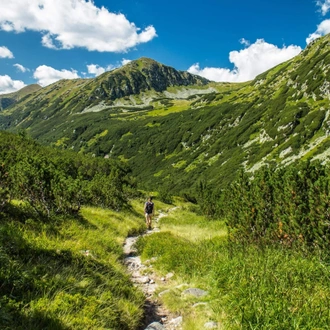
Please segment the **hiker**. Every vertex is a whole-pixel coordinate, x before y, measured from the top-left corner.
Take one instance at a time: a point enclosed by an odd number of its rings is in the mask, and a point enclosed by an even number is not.
[[[144,210],[146,221],[146,225],[149,230],[151,229],[152,217],[154,214],[154,203],[152,201],[152,197],[149,197],[147,202],[145,203]]]

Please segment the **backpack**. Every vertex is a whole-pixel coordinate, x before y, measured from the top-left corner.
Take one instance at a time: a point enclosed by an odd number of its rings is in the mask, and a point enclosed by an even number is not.
[[[147,202],[146,205],[146,213],[151,214],[153,212],[153,208],[154,204],[151,202]]]

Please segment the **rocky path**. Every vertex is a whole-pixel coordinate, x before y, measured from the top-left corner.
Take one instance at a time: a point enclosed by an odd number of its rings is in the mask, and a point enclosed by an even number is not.
[[[154,271],[152,270],[152,266],[147,262],[143,264],[134,247],[134,245],[140,236],[135,237],[130,237],[126,238],[123,248],[126,258],[124,259],[124,263],[131,275],[132,282],[141,288],[146,297],[145,306],[145,316],[141,330],[181,330],[182,317],[173,317],[160,303],[154,294],[158,285],[157,283],[160,283],[166,280],[166,278],[158,278]],[[158,216],[154,218],[154,229],[146,231],[146,233],[142,235],[149,235],[160,231],[158,225],[159,220],[167,214],[161,212]],[[169,273],[166,277],[168,279],[173,275]]]

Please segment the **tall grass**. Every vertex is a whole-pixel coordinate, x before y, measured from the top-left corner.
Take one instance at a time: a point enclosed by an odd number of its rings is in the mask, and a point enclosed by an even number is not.
[[[54,218],[50,221],[44,222],[34,218],[17,206],[13,207],[12,214],[1,221],[0,230],[0,329],[22,329],[26,330],[39,329],[136,329],[142,319],[144,295],[134,287],[120,262],[122,255],[122,243],[128,232],[140,232],[143,228],[143,218],[138,216],[133,212],[119,213],[112,211],[84,207],[80,217]]]

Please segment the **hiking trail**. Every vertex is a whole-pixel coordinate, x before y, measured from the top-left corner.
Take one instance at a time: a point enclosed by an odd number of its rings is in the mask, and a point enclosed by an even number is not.
[[[153,221],[155,226],[151,230],[147,230],[144,234],[133,237],[127,237],[123,246],[123,251],[126,256],[124,262],[131,276],[132,282],[142,290],[145,295],[146,299],[144,307],[144,316],[143,323],[140,330],[182,330],[182,316],[175,316],[165,309],[154,294],[159,284],[164,282],[172,277],[172,273],[167,274],[165,277],[160,277],[154,272],[150,263],[152,260],[142,263],[140,256],[137,256],[137,251],[134,246],[138,239],[143,236],[152,234],[160,231],[158,223],[161,218],[167,216],[168,213],[164,213],[160,211]],[[168,212],[172,211],[177,208],[171,208]],[[144,274],[148,272],[148,276]]]

